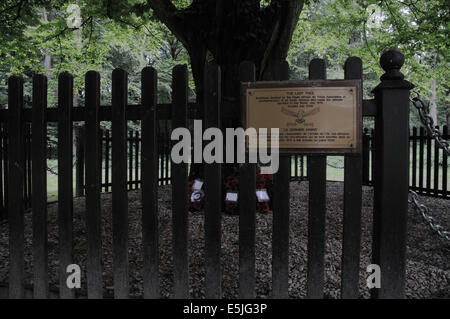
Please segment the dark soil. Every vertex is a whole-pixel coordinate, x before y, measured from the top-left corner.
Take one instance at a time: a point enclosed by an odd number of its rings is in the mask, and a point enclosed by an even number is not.
[[[450,243],[441,238],[430,228],[419,214],[410,205],[408,224],[406,293],[408,298],[450,298]],[[290,298],[305,298],[306,285],[308,182],[291,182],[291,188],[289,290]],[[340,265],[342,249],[342,211],[343,183],[330,181],[327,185],[327,212],[325,272],[325,293],[327,298],[340,298]],[[161,291],[163,298],[172,296],[172,277],[171,186],[160,186],[159,193],[160,267]],[[236,298],[238,294],[238,225],[239,217],[224,215],[222,224],[223,230],[222,250],[223,298]],[[129,236],[130,292],[132,296],[142,295],[141,217],[140,191],[130,191],[129,196]],[[256,296],[262,298],[270,297],[271,289],[271,241],[272,215],[257,214],[256,275]],[[203,264],[204,234],[204,219],[202,213],[189,213],[189,224],[190,289],[192,298],[204,298],[204,268]],[[372,203],[373,193],[372,188],[364,187],[363,194],[361,264],[360,273],[360,294],[362,298],[369,298],[369,291],[366,285],[367,274],[365,270],[371,259]],[[112,265],[111,194],[102,194],[104,265],[104,275],[105,291],[112,294]],[[84,210],[84,198],[75,198],[74,203],[74,236],[75,240],[74,261],[85,269],[86,240]],[[50,204],[49,209],[49,263],[51,288],[57,288],[58,276],[57,204]],[[420,196],[420,200],[429,207],[433,216],[445,229],[450,229],[450,204],[448,200]],[[8,276],[8,224],[0,225],[0,282],[6,283]],[[26,216],[26,256],[26,284],[32,284],[31,216],[29,212]],[[85,274],[83,272],[81,294],[85,294],[86,285]]]

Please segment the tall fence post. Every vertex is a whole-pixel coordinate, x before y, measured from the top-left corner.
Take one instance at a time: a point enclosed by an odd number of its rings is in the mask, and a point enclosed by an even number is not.
[[[255,215],[256,209],[255,200],[256,202],[256,164],[247,162],[240,167],[240,181],[238,198],[239,202],[239,292],[239,297],[243,299],[255,298],[255,237],[256,231],[255,227],[256,219]],[[242,82],[251,82],[255,81],[255,65],[251,62],[245,61],[240,64],[239,71],[239,80]]]
[[[141,77],[141,98],[145,113],[141,123],[142,136],[141,145],[141,155],[142,161],[141,165],[142,193],[142,228],[143,274],[144,298],[159,298],[160,294],[159,267],[159,241],[158,218],[158,146],[156,136],[157,114],[157,71],[151,67],[147,67],[142,70]]]
[[[188,200],[187,196],[188,190],[187,180],[188,176],[188,169],[185,156],[183,163],[175,163],[171,166],[172,188],[172,208],[173,254],[174,280],[174,298],[181,299],[189,297],[189,272],[188,249],[188,213],[187,204]],[[173,69],[172,84],[173,89],[172,94],[172,119],[173,129],[187,127],[187,112],[188,90],[188,73],[186,65],[178,65]]]
[[[448,157],[446,152],[442,152],[442,177],[443,175],[442,182],[442,197],[445,198],[449,198],[450,196],[450,195],[447,188],[447,180],[446,176],[448,176],[447,173],[447,168],[448,164],[447,159]],[[448,134],[448,126],[443,126],[442,131],[442,137],[447,140],[448,140],[449,135]]]
[[[386,73],[380,77],[381,82],[374,90],[378,110],[375,125],[375,144],[374,207],[373,257],[373,263],[379,265],[381,270],[381,287],[374,289],[373,296],[379,298],[405,298],[405,264],[406,242],[406,225],[408,206],[409,167],[409,91],[414,87],[410,82],[406,81],[400,69],[404,62],[404,56],[398,49],[390,49],[383,53],[380,59],[380,65]]]
[[[48,284],[48,246],[47,241],[48,236],[47,223],[47,169],[46,165],[47,157],[47,125],[45,116],[45,112],[47,107],[47,78],[42,75],[34,75],[33,80],[32,121],[32,147],[31,151],[32,155],[32,207],[33,239],[33,297],[37,299],[48,298],[49,289]]]
[[[326,156],[322,155],[312,155],[307,157],[307,174],[309,181],[308,221],[308,242],[307,251],[308,255],[307,266],[307,298],[312,299],[320,299],[324,297],[325,253],[325,233],[326,211]],[[321,59],[313,59],[309,65],[309,80],[321,80],[326,79],[326,68],[325,61]]]
[[[88,245],[87,246],[87,258],[86,262],[87,270],[87,290],[88,298],[93,298],[98,299],[102,298],[102,249],[101,226],[101,201],[100,197],[101,189],[101,168],[99,164],[100,152],[99,145],[101,141],[99,127],[100,123],[99,118],[100,92],[100,74],[94,71],[88,71],[85,76],[85,86],[86,90],[85,101],[85,110],[86,114],[85,129],[81,129],[82,134],[89,136],[89,142],[86,141],[86,154],[81,158],[77,158],[77,161],[85,159],[86,177],[86,224]],[[83,183],[81,191],[83,194]]]
[[[20,299],[24,297],[24,247],[25,243],[24,232],[23,177],[24,172],[23,149],[22,145],[23,137],[23,123],[22,119],[23,105],[23,79],[18,77],[11,77],[8,81],[8,147],[9,151],[8,158],[8,164],[9,182],[6,187],[9,187],[7,209],[8,207],[9,239],[9,297],[12,299]]]
[[[128,205],[127,182],[127,134],[126,136],[127,128],[126,114],[128,83],[128,74],[123,69],[115,69],[112,74],[112,177],[112,202],[113,256],[114,278],[114,297],[118,299],[129,299],[129,273],[128,250]]]
[[[341,298],[345,299],[357,299],[359,296],[359,279],[361,235],[361,219],[362,197],[362,156],[358,154],[345,155],[344,162],[344,190],[343,225],[342,262]],[[356,57],[351,57],[346,60],[344,67],[345,75],[346,80],[362,80],[363,70],[361,58]],[[356,97],[362,101],[362,95]]]
[[[205,294],[207,298],[221,298],[222,294],[221,289],[221,237],[221,203],[222,199],[221,188],[221,163],[209,163],[204,166],[205,185],[207,194],[205,205]],[[204,100],[205,133],[209,128],[220,127],[221,101],[221,71],[219,66],[215,64],[208,64],[205,70],[204,77],[205,81]]]
[[[289,250],[289,211],[290,193],[291,161],[291,156],[284,154],[280,156],[279,171],[275,173],[273,182],[275,191],[273,201],[273,224],[272,247],[272,297],[277,299],[288,298]],[[284,81],[289,79],[289,64],[285,61],[280,61],[275,64],[274,69],[274,76],[275,80]],[[296,172],[297,170],[297,154],[295,157]]]
[[[67,299],[74,298],[74,290],[69,288],[66,284],[67,274],[67,266],[73,264],[73,125],[72,117],[73,99],[73,76],[66,72],[62,72],[58,78],[58,219],[59,251],[59,271],[60,299]]]

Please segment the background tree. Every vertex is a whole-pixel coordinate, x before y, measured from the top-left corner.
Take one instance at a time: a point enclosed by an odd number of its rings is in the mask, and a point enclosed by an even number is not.
[[[300,17],[290,50],[288,58],[297,78],[304,76],[306,63],[310,57],[318,56],[326,60],[329,68],[328,72],[331,78],[342,78],[342,65],[348,56],[354,55],[362,58],[364,71],[363,79],[366,99],[370,96],[370,90],[379,82],[379,77],[383,72],[379,66],[379,55],[388,48],[397,46],[405,55],[405,63],[402,71],[410,81],[416,85],[416,89],[424,99],[429,101],[430,111],[438,124],[445,124],[449,104],[450,68],[449,62],[450,50],[450,40],[448,28],[450,17],[450,8],[446,0],[428,0],[424,1],[408,0],[401,1],[373,0],[359,1],[333,0],[320,0],[307,6]],[[420,125],[417,112],[411,111],[411,122],[415,125]]]

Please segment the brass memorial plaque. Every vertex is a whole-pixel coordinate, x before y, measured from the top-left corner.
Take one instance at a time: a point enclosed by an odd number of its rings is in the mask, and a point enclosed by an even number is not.
[[[254,82],[242,84],[243,106],[243,124],[245,128],[254,127],[258,132],[258,128],[267,128],[270,134],[270,128],[279,128],[279,145],[281,153],[306,153],[343,154],[360,153],[361,145],[361,82],[357,80],[324,80],[321,81]]]

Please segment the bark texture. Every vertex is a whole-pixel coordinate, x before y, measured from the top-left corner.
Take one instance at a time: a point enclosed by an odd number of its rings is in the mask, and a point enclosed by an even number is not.
[[[257,68],[257,79],[268,80],[272,78],[272,67],[274,62],[285,59],[297,21],[304,4],[304,0],[272,0],[268,6],[262,6],[260,0],[193,0],[191,5],[181,10],[177,9],[170,0],[148,0],[148,5],[152,8],[154,13],[172,32],[183,44],[190,55],[192,70],[195,82],[198,102],[202,101],[203,87],[203,70],[209,56],[221,66],[223,81],[224,108],[232,108],[229,114],[237,114],[238,79],[238,66],[243,61],[253,61]]]
[[[244,61],[252,61],[256,65],[256,80],[272,80],[272,68],[275,62],[280,61],[286,58],[290,43],[305,0],[273,0],[266,6],[262,6],[260,0],[193,0],[190,6],[180,10],[175,7],[170,0],[148,0],[148,4],[157,18],[167,26],[187,50],[190,56],[192,70],[196,88],[197,103],[200,107],[200,116],[203,116],[203,76],[206,63],[212,60],[221,67],[222,77],[222,127],[240,127],[239,83],[238,72],[240,63]],[[191,167],[190,176],[202,176],[201,165],[196,164]],[[236,165],[224,165],[223,177],[232,171]]]

